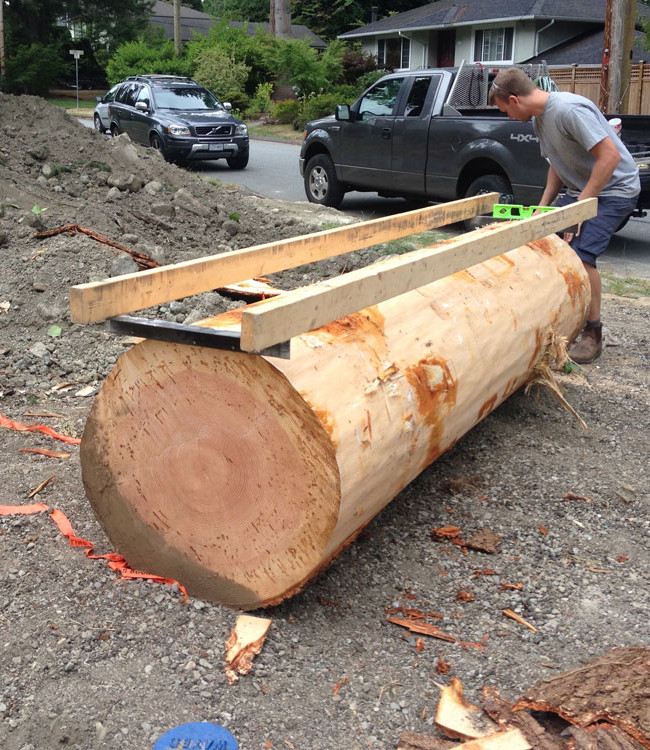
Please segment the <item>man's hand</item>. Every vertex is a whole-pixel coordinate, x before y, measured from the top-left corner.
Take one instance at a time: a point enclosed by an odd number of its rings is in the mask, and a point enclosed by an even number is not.
[[[581,230],[582,222],[579,222],[576,233],[566,232],[563,233],[563,237],[564,241],[570,244],[574,238],[579,236]]]

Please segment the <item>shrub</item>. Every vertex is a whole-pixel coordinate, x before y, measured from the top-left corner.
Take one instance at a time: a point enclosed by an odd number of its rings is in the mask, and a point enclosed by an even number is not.
[[[292,124],[297,118],[300,112],[301,102],[296,99],[289,99],[276,102],[273,111],[273,117],[281,124]]]
[[[373,70],[375,71],[370,71],[361,76],[356,83],[357,91],[357,96],[362,93],[390,71],[386,70]]]
[[[6,57],[5,77],[3,81],[3,90],[9,93],[22,94],[47,95],[49,88],[66,75],[69,66],[61,60],[57,49],[54,45],[46,46],[39,43],[28,45],[21,45],[17,47],[13,55]]]
[[[260,113],[265,114],[270,113],[273,109],[273,104],[271,98],[273,87],[273,83],[260,83],[257,87],[255,94],[251,99],[248,106],[248,115],[252,116]]]
[[[244,91],[250,68],[243,63],[235,60],[232,54],[219,47],[213,47],[204,50],[196,55],[194,62],[196,66],[193,77],[200,83],[217,95],[222,101],[229,101],[234,104],[239,97]]]
[[[377,65],[375,56],[369,52],[363,52],[358,48],[349,48],[343,53],[342,58],[343,79],[346,84],[351,84],[356,85],[361,77],[368,73],[377,71]]]
[[[293,123],[294,129],[301,130],[308,121],[334,114],[336,104],[343,103],[337,95],[329,93],[327,94],[321,94],[304,98],[301,102],[301,106],[299,114]]]
[[[165,74],[186,76],[190,74],[190,66],[187,57],[175,58],[173,42],[166,39],[159,44],[151,45],[141,39],[135,42],[128,42],[119,46],[107,65],[107,78],[111,86],[123,80],[130,75],[143,74]]]

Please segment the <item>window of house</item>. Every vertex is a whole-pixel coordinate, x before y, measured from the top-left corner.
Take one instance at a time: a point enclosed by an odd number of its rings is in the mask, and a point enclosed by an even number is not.
[[[474,60],[482,62],[512,62],[513,58],[513,42],[514,30],[512,26],[507,28],[489,28],[475,31]]]
[[[381,39],[377,40],[377,62],[379,66],[394,69],[404,69],[409,68],[410,60],[410,40],[404,37],[399,38]]]

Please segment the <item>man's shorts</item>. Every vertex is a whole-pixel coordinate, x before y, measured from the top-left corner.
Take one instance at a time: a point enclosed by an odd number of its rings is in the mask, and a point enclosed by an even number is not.
[[[570,244],[581,260],[595,267],[597,258],[605,251],[612,236],[621,224],[632,212],[636,207],[638,196],[631,198],[626,198],[618,196],[599,196],[597,215],[582,223],[579,236],[573,238]],[[577,198],[565,194],[560,196],[556,204],[559,208],[576,202]]]

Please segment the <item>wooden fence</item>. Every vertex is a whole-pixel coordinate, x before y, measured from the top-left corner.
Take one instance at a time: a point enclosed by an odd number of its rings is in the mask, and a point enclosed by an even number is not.
[[[549,65],[549,73],[558,86],[560,90],[580,94],[591,100],[598,106],[599,102],[601,81],[601,66],[586,66],[555,67]],[[640,62],[631,66],[631,73],[628,114],[650,115],[650,63]]]

